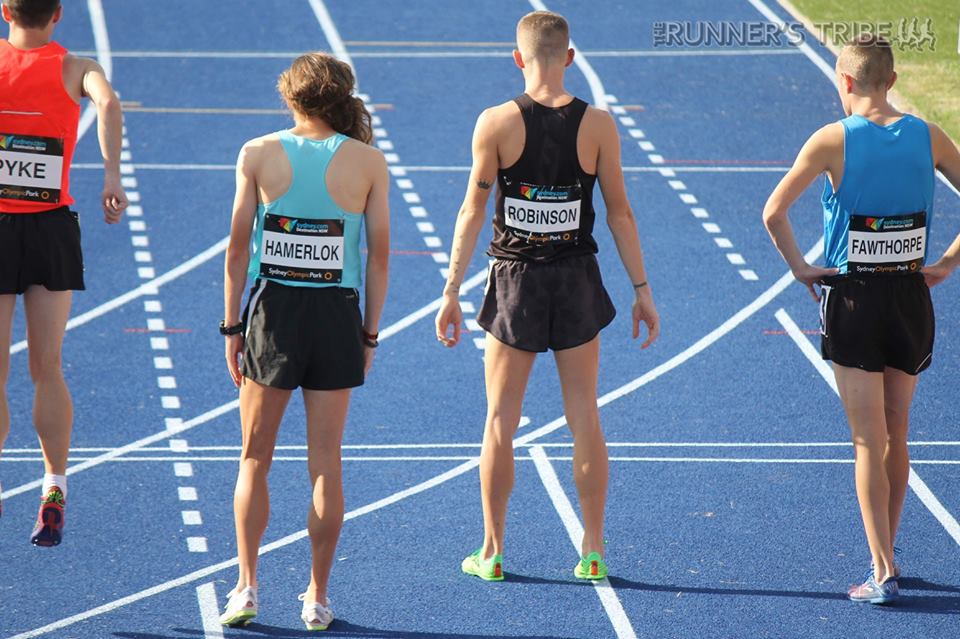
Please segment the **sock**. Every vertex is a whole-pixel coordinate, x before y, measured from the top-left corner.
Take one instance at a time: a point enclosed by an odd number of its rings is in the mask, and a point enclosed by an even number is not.
[[[45,473],[44,475],[42,489],[42,494],[45,495],[52,486],[57,486],[63,494],[65,500],[67,493],[67,479],[65,475],[60,475]]]

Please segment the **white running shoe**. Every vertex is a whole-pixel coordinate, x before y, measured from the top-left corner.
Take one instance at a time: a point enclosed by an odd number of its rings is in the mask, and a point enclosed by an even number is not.
[[[233,590],[228,595],[228,601],[225,607],[225,611],[220,617],[220,623],[226,626],[248,625],[257,614],[258,610],[257,595],[256,589],[250,586],[248,586],[240,591]]]
[[[298,599],[304,602],[302,609],[301,618],[305,624],[307,630],[314,631],[322,631],[327,629],[334,619],[334,614],[331,608],[329,598],[326,606],[318,602],[309,603],[305,601],[306,593],[299,595]]]

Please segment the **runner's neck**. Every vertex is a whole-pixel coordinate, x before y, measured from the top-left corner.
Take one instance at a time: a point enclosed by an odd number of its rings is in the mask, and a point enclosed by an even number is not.
[[[11,24],[9,29],[8,42],[15,48],[21,50],[31,50],[40,48],[49,44],[52,40],[52,28],[48,29],[27,29]]]

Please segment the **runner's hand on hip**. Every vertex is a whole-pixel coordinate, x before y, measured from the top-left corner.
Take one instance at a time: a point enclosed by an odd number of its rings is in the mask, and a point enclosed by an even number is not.
[[[945,281],[953,271],[949,266],[942,264],[942,260],[937,262],[924,268],[921,271],[928,287],[932,287]]]
[[[820,294],[815,290],[814,285],[820,285],[824,278],[839,274],[839,269],[835,268],[824,268],[807,264],[794,274],[795,279],[806,286],[814,300],[820,302]]]
[[[242,381],[242,375],[240,371],[240,358],[242,353],[244,342],[243,334],[236,334],[234,335],[229,335],[225,337],[225,355],[227,364],[228,372],[235,386],[239,388]]]
[[[633,338],[636,339],[640,337],[640,322],[642,321],[646,324],[648,332],[647,338],[641,346],[642,350],[646,348],[656,340],[660,332],[660,319],[653,300],[650,288],[647,286],[637,291],[637,295],[632,308]]]
[[[107,224],[115,224],[119,222],[129,203],[125,192],[118,177],[107,176],[104,181],[104,187],[102,192],[101,201],[105,216],[104,219]]]
[[[437,340],[448,347],[453,347],[459,342],[461,333],[462,313],[458,298],[454,296],[444,296],[444,300],[437,314],[435,322]],[[452,323],[453,331],[452,337],[447,337],[448,330]]]

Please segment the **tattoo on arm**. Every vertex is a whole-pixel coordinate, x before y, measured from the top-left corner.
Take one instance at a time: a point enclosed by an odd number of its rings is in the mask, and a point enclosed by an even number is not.
[[[492,181],[488,181],[481,179],[477,179],[476,183],[478,187],[484,190],[488,190],[492,187],[493,183]]]

